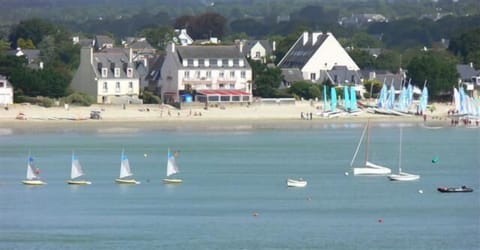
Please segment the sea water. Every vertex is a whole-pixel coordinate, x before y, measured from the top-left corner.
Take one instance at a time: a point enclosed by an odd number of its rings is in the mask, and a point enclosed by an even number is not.
[[[403,126],[401,165],[404,171],[421,175],[421,180],[410,182],[393,182],[384,177],[367,177],[353,176],[350,163],[363,129],[363,124],[328,124],[320,126],[282,129],[244,127],[233,129],[174,129],[134,128],[35,130],[4,129],[0,139],[0,249],[289,249],[480,249],[480,129],[456,128],[427,129],[415,124],[387,124],[372,125],[369,148],[369,161],[391,167],[394,173],[399,165],[399,126]],[[168,148],[179,151],[177,160],[183,181],[181,185],[164,185],[161,180],[165,175]],[[77,155],[92,186],[68,186],[72,150]],[[29,152],[47,185],[39,187],[23,186],[21,182],[26,172],[26,159]],[[113,183],[119,174],[122,149],[128,157],[134,175],[141,185],[121,185]],[[443,194],[436,191],[436,187],[468,185],[476,190],[472,193]],[[286,188],[287,177],[307,179],[308,185],[304,188]],[[365,148],[362,144],[353,165],[361,165],[365,158]]]

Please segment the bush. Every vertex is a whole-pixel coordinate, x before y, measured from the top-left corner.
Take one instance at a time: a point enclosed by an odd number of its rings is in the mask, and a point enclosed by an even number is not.
[[[25,102],[41,106],[46,107],[51,107],[53,106],[55,102],[54,99],[53,99],[46,97],[39,96],[37,97],[21,96],[17,96],[16,99],[17,102],[21,103],[25,103]]]
[[[154,92],[146,91],[147,90],[143,91],[143,103],[146,104],[158,104],[162,103],[161,98],[153,93]]]
[[[95,101],[93,97],[86,94],[84,93],[76,92],[64,98],[64,103],[71,104],[73,104],[83,106],[89,106],[95,103]]]

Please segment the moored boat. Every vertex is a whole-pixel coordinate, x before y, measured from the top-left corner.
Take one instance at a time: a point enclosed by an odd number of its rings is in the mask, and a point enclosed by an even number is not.
[[[465,192],[473,192],[473,189],[465,186],[461,186],[463,187],[438,187],[437,189],[439,192],[446,193]]]
[[[287,186],[290,187],[305,187],[307,185],[307,181],[302,179],[303,178],[297,179],[299,180],[288,178],[287,181]]]

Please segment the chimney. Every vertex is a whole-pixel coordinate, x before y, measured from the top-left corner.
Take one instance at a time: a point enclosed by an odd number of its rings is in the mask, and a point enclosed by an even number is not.
[[[171,43],[171,47],[172,53],[175,53],[175,43]]]
[[[239,49],[240,53],[244,54],[243,53],[243,48],[244,44],[243,46],[243,41],[240,41],[239,44]]]
[[[132,48],[129,48],[129,63],[132,63],[133,57],[133,52]]]
[[[276,41],[273,41],[272,44],[272,51],[276,51]]]
[[[303,45],[305,46],[307,44],[308,40],[308,32],[303,32]]]
[[[471,68],[475,68],[473,66],[473,62],[470,62],[469,65]]]
[[[315,32],[313,33],[312,34],[312,46],[314,46],[318,40],[318,38],[321,34],[322,36],[322,32]]]

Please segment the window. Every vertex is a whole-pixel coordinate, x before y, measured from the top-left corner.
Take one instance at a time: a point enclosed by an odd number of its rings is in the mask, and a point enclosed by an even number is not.
[[[207,79],[211,79],[211,71],[206,71],[206,77]]]
[[[316,80],[316,74],[315,73],[311,73],[310,76],[310,80]]]
[[[109,83],[105,82],[103,84],[103,90],[104,92],[108,92],[108,84]]]
[[[235,78],[235,71],[230,71],[230,78]]]
[[[203,59],[198,59],[198,62],[199,66],[207,66],[205,64],[205,60]]]
[[[260,51],[256,51],[258,52],[255,52],[255,58],[260,58],[261,56],[261,55]]]
[[[108,76],[108,72],[107,68],[102,68],[102,77],[107,77]]]
[[[189,71],[185,71],[184,73],[184,77],[185,79],[189,79],[190,77],[190,72]]]
[[[227,66],[228,64],[228,59],[222,59],[222,64],[223,66]]]
[[[195,71],[195,77],[196,79],[200,79],[200,71]]]
[[[336,75],[334,75],[334,83],[338,83],[338,76]]]
[[[0,88],[4,88],[5,87],[4,82],[0,82]]]
[[[241,71],[241,79],[245,79],[246,77],[246,72],[245,71]]]
[[[194,65],[193,64],[193,59],[188,59],[187,61],[187,65],[190,66]]]
[[[114,77],[120,77],[120,68],[114,68]]]
[[[132,68],[128,68],[127,71],[127,77],[131,78],[132,76],[133,78],[133,72]]]
[[[133,82],[129,82],[128,86],[129,90],[129,91],[133,91]]]
[[[351,82],[354,83],[355,83],[355,77],[353,74],[351,77]]]
[[[212,84],[206,84],[206,88],[209,89],[213,88],[212,87]]]
[[[224,73],[225,72],[221,71],[219,73],[219,78],[224,78]]]
[[[225,85],[223,84],[219,84],[219,88],[222,89],[226,88],[225,87]]]
[[[235,88],[235,84],[230,84],[229,87],[230,89],[234,89]]]
[[[118,92],[120,92],[120,82],[116,82],[116,87],[115,91]]]

